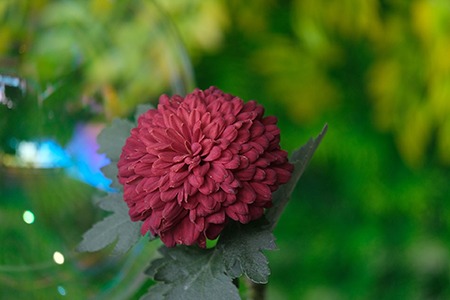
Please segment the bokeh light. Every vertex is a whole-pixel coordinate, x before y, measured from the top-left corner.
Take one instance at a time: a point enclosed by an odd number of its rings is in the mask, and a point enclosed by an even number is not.
[[[62,253],[61,253],[57,251],[56,250],[53,254],[53,259],[55,263],[60,265],[64,263],[65,259]]]
[[[28,210],[26,210],[23,214],[23,219],[25,223],[30,224],[34,223],[35,219],[35,217],[33,213],[34,212],[32,212]]]

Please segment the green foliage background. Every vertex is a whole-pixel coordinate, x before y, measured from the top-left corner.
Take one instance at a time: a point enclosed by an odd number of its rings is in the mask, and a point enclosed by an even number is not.
[[[202,87],[216,85],[245,99],[256,99],[266,105],[268,113],[277,115],[282,129],[282,142],[289,151],[317,133],[326,121],[329,125],[329,131],[297,189],[275,233],[280,251],[269,253],[272,271],[269,294],[274,299],[444,299],[450,297],[449,241],[450,225],[450,5],[448,1],[405,1],[355,0],[337,1],[297,0],[289,1],[214,1],[222,17],[215,23],[223,28],[219,41],[211,39],[210,48],[200,47],[183,28],[183,20],[175,18],[193,54],[198,84]]]
[[[302,179],[275,233],[280,252],[270,253],[272,272],[269,294],[275,299],[442,299],[450,297],[449,255],[450,211],[450,174],[449,169],[450,147],[450,4],[446,1],[351,1],[316,1],[310,0],[266,1],[215,1],[219,11],[227,12],[226,22],[215,21],[215,26],[222,26],[221,39],[205,48],[191,41],[190,34],[181,31],[193,54],[199,86],[217,85],[246,99],[257,99],[266,105],[268,113],[277,114],[282,131],[282,142],[286,148],[292,149],[317,132],[326,121],[329,125],[329,131],[306,174]]]
[[[247,100],[255,99],[265,105],[267,113],[277,115],[282,132],[282,145],[291,151],[319,132],[325,122],[329,124],[328,133],[303,177],[275,232],[280,251],[268,253],[272,272],[269,287],[269,299],[450,299],[450,2],[443,0],[327,0],[246,0],[173,0],[158,1],[175,23],[192,59],[198,88],[206,88],[213,85]],[[118,14],[117,2],[106,0],[80,1],[0,1],[0,16],[7,21],[0,26],[0,56],[18,56],[22,72],[43,82],[65,76],[72,71],[80,72],[79,95],[92,94],[101,102],[108,116],[124,115],[140,101],[140,94],[167,90],[168,74],[161,74],[161,82],[145,81],[152,67],[145,62],[152,57],[145,49],[162,45],[135,45],[126,39],[131,33],[144,35],[150,28],[145,16],[123,24],[126,13]],[[71,46],[72,39],[62,40],[58,30],[71,32],[82,27],[82,37],[93,35],[86,41],[77,38],[78,49]],[[80,54],[89,61],[89,65],[76,65]],[[53,16],[40,23],[42,14]],[[100,52],[101,47],[115,51]],[[42,30],[48,25],[54,30]]]

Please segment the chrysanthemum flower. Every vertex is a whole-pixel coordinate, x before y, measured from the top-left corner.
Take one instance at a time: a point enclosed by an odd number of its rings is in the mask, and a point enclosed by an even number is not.
[[[293,169],[287,158],[287,152],[280,149],[280,132],[276,124],[277,120],[274,116],[263,117],[264,108],[253,101],[245,103],[239,98],[212,87],[204,91],[198,89],[184,97],[176,95],[170,98],[165,95],[160,97],[157,109],[150,109],[139,117],[137,127],[133,128],[123,148],[118,165],[119,170],[118,177],[119,181],[124,187],[124,198],[129,208],[129,214],[132,221],[144,221],[140,231],[143,235],[148,231],[157,236],[170,248],[178,244],[192,245],[196,243],[201,247],[205,247],[206,239],[216,239],[229,220],[246,223],[259,218],[264,214],[264,209],[271,206],[272,194],[279,186],[289,180]]]

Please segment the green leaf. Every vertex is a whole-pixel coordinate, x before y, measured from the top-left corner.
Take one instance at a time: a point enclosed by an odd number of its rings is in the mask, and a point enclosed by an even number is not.
[[[126,140],[130,135],[130,130],[136,126],[136,124],[130,121],[123,119],[114,119],[111,124],[105,127],[100,133],[97,139],[99,146],[99,153],[105,153],[111,162],[101,169],[104,175],[108,178],[112,180],[111,187],[117,189],[122,190],[122,186],[117,179],[118,172],[117,165],[121,152]],[[139,116],[149,110],[155,108],[149,104],[140,104],[136,110],[135,117],[136,123]]]
[[[122,199],[122,193],[110,193],[103,197],[97,200],[99,206],[105,210],[113,213],[97,223],[83,235],[83,239],[76,249],[81,252],[93,252],[102,249],[115,242],[116,243],[112,253],[115,255],[123,254],[136,244],[140,237],[140,232],[141,222],[132,222],[128,214],[128,207]]]
[[[97,139],[99,146],[99,153],[105,153],[107,157],[111,160],[111,164],[116,164],[119,159],[121,152],[126,140],[130,135],[130,131],[136,125],[130,121],[122,119],[114,119],[111,124],[103,129],[100,133]]]
[[[217,246],[222,252],[227,274],[233,278],[240,277],[243,273],[251,280],[256,283],[267,283],[270,272],[268,265],[268,260],[262,252],[262,250],[273,250],[276,248],[275,239],[271,231],[265,227],[263,222],[259,221],[244,225],[236,223],[229,225],[221,235]]]
[[[129,250],[139,240],[141,222],[132,222],[128,214],[128,208],[122,198],[122,193],[110,193],[105,197],[97,199],[96,201],[100,208],[113,213],[97,223],[83,235],[83,239],[76,249],[79,251],[86,251],[90,252],[97,251],[110,245],[116,242],[115,246],[113,250],[113,254],[122,254]],[[105,127],[97,137],[100,153],[105,153],[110,160],[110,163],[101,169],[105,176],[112,180],[111,187],[122,191],[122,185],[120,185],[117,179],[118,172],[117,163],[120,157],[123,146],[130,135],[130,131],[136,125],[132,122],[124,119],[114,119],[111,124]],[[150,105],[139,105],[136,112],[135,118],[149,109],[154,108]],[[155,239],[149,233],[150,240]]]
[[[261,251],[266,250],[272,250],[276,248],[272,231],[286,204],[296,184],[303,173],[326,132],[328,126],[325,126],[317,138],[309,140],[307,144],[292,154],[291,162],[296,166],[291,180],[274,194],[274,207],[269,210],[267,214],[268,220],[264,219],[244,225],[236,223],[230,223],[221,235],[217,244],[216,248],[207,250],[191,247],[159,248],[163,257],[152,262],[145,274],[154,278],[157,282],[142,299],[146,300],[157,299],[239,299],[238,291],[232,283],[232,278],[237,278],[244,274],[255,283],[260,284],[267,283],[270,272],[267,259]]]
[[[108,178],[112,180],[111,181],[110,187],[117,190],[121,191],[123,190],[123,186],[119,183],[118,178],[118,172],[117,163],[110,163],[101,168],[102,173]]]
[[[302,175],[319,145],[326,133],[328,127],[326,124],[319,135],[315,139],[311,138],[306,144],[292,154],[290,161],[294,165],[295,169],[289,182],[279,188],[273,195],[273,206],[267,211],[266,216],[267,219],[270,223],[270,229],[274,229],[278,220],[287,204],[292,193],[298,181]]]
[[[167,248],[163,246],[159,250],[163,257],[152,262],[146,273],[154,278],[158,283],[151,287],[146,295],[141,298],[146,300],[163,299],[191,299],[195,300],[210,299],[240,299],[237,288],[232,284],[232,279],[225,274],[225,268],[221,254],[221,252],[214,249],[202,249],[191,247],[180,246],[172,248]]]

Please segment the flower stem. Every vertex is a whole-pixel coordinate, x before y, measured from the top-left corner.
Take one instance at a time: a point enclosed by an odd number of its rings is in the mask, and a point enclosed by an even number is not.
[[[238,278],[234,278],[232,281],[232,282],[236,287],[239,291],[240,286],[240,282],[239,277]]]
[[[250,295],[249,299],[256,300],[265,300],[266,298],[266,290],[267,284],[259,284],[252,282],[250,284]]]

